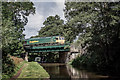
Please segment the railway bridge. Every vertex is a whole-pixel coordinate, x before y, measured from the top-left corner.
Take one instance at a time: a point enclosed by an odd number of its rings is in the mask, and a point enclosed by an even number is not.
[[[24,49],[26,53],[25,56],[25,60],[28,61],[29,52],[30,53],[37,53],[52,52],[58,52],[59,54],[59,62],[65,63],[68,59],[67,59],[71,53],[76,52],[76,50],[75,52],[72,48],[71,50],[71,45],[69,43],[65,43],[64,37],[60,36],[53,36],[51,37],[47,37],[33,38],[27,39],[23,42],[25,42],[23,45]]]
[[[55,45],[51,46],[53,45],[49,46],[31,46],[27,47],[25,46],[24,48],[26,52],[25,56],[25,60],[28,61],[28,57],[29,53],[39,53],[50,52],[59,52],[59,62],[64,63],[66,63],[70,57],[70,54],[74,53],[78,53],[78,51],[74,49],[73,50],[73,46],[72,48],[70,44],[63,44],[61,45]],[[51,54],[52,54],[53,53],[51,53]]]

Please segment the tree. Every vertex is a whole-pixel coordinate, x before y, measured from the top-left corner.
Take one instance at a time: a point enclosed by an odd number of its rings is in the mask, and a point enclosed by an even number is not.
[[[66,6],[64,12],[65,10],[65,15],[68,21],[72,26],[77,27],[79,36],[80,43],[82,43],[82,45],[87,46],[87,52],[89,55],[90,53],[92,57],[88,60],[86,62],[88,61],[89,62],[89,60],[96,56],[94,59],[91,64],[93,64],[98,67],[98,66],[100,67],[116,69],[116,72],[120,66],[118,68],[119,63],[117,62],[120,61],[118,57],[119,56],[120,56],[118,53],[119,53],[120,46],[119,48],[120,42],[120,29],[118,25],[120,24],[119,18],[120,18],[119,11],[120,13],[119,7],[120,9],[119,3],[113,3],[109,2],[105,3],[98,3],[90,2],[92,3],[78,2],[69,2],[65,3]],[[113,64],[117,65],[116,66],[109,66]],[[95,56],[93,56],[94,54]],[[89,64],[91,63],[87,63]],[[117,69],[116,67],[117,66]]]
[[[9,24],[7,28],[9,29],[10,27],[10,30],[5,33],[5,31],[3,31],[4,38],[3,39],[8,35],[9,35],[12,40],[12,43],[10,44],[9,45],[11,49],[9,50],[12,50],[8,52],[12,52],[10,54],[16,53],[15,52],[15,51],[20,49],[20,48],[18,49],[18,46],[22,47],[21,44],[23,38],[24,40],[24,35],[23,33],[24,27],[26,24],[28,20],[27,21],[27,16],[30,14],[34,14],[35,12],[35,8],[33,7],[33,3],[29,2],[15,2],[17,3],[13,2],[3,2],[2,5],[2,20],[4,21],[9,20],[9,23],[13,25],[9,26]],[[3,22],[3,25],[7,25],[7,23],[5,22]],[[4,40],[1,40],[3,41],[3,45],[4,43],[5,45]],[[3,47],[4,49],[4,44]],[[27,5],[29,6],[26,6]]]
[[[60,17],[57,15],[53,16],[49,16],[44,22],[43,25],[45,25],[39,32],[39,36],[41,37],[45,36],[43,37],[48,36],[55,36],[59,35],[63,36],[63,34],[61,30],[62,26],[63,28],[64,22],[61,18],[60,20]]]
[[[35,8],[33,7],[33,3],[29,2],[3,2],[2,5],[2,65],[3,69],[2,71],[3,75],[3,79],[5,76],[10,77],[11,77],[14,71],[14,68],[15,66],[13,62],[10,58],[11,57],[7,55],[9,54],[11,55],[15,54],[19,54],[20,56],[20,54],[23,50],[22,43],[22,39],[24,38],[24,34],[23,33],[24,27],[26,24],[28,20],[27,21],[27,16],[29,16],[29,14],[34,14],[35,12]]]

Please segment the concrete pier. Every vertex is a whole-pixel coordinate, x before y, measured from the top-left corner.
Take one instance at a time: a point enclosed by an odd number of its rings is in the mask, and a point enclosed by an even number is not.
[[[67,59],[68,52],[59,52],[59,62],[62,63],[66,63],[66,59]]]
[[[25,55],[25,61],[28,61],[28,52],[26,52]]]

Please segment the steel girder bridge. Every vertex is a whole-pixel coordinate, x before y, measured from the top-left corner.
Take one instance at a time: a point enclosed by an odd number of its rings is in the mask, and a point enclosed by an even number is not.
[[[24,47],[25,51],[30,53],[34,53],[47,52],[69,52],[70,50],[70,44],[64,44],[60,45],[56,45],[44,46],[32,46]]]
[[[59,60],[60,62],[65,63],[66,61],[67,55],[70,51],[70,44],[58,44],[60,45],[56,45],[42,46],[31,46],[33,45],[24,46],[25,52],[26,50],[25,60],[28,61],[28,54],[31,53],[37,53],[50,52],[59,52],[59,57],[60,55]]]

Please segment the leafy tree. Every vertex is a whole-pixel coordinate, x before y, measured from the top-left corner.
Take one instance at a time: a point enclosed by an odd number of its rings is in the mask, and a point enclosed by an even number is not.
[[[40,37],[47,36],[52,36],[61,35],[62,37],[63,34],[61,30],[62,26],[63,28],[64,21],[61,19],[60,18],[57,14],[56,16],[50,16],[44,21],[43,25],[46,25],[39,31],[39,35]]]
[[[4,76],[2,77],[8,77],[12,76],[13,72],[14,72],[14,68],[15,66],[10,58],[11,57],[7,55],[9,54],[11,55],[16,54],[20,54],[23,50],[22,43],[22,39],[24,39],[24,35],[23,33],[24,27],[26,24],[28,20],[27,21],[27,16],[29,16],[29,14],[34,14],[35,12],[35,8],[33,7],[33,3],[29,2],[3,2],[2,5],[2,62],[3,62],[2,66],[3,68],[2,72]]]
[[[119,53],[120,46],[119,48],[120,42],[120,29],[118,25],[120,24],[119,17],[120,19],[119,11],[120,13],[120,9],[119,3],[113,3],[109,2],[105,3],[95,3],[75,2],[68,2],[64,5],[66,5],[65,10],[65,14],[68,21],[73,26],[78,28],[78,34],[80,35],[79,38],[81,44],[82,42],[83,47],[86,46],[87,46],[87,54],[89,54],[89,56],[86,61],[84,59],[82,63],[85,61],[86,63],[87,64],[95,65],[95,66],[103,68],[103,67],[107,69],[112,69],[117,71],[120,67],[118,62],[120,61],[118,57],[120,56],[118,53]],[[93,63],[87,63],[90,59],[91,60],[93,59],[95,60],[91,61]],[[112,65],[115,64],[115,66],[109,66]],[[96,55],[96,59],[95,57]]]
[[[35,12],[34,8],[35,9],[33,6],[32,8],[33,4],[34,3],[28,2],[3,2],[2,5],[2,18],[4,19],[8,19],[8,18],[15,23],[12,25],[14,25],[16,30],[19,34],[15,36],[19,38],[18,39],[22,36],[24,35],[20,33],[24,32],[23,31],[24,29],[24,27],[28,21],[27,18],[28,15],[30,14],[34,14]],[[26,6],[27,5],[29,6]]]
[[[11,27],[9,26],[12,30],[8,31],[9,32],[12,34],[5,33],[6,36],[6,34],[11,35],[11,39],[13,40],[11,44],[8,45],[11,46],[9,50],[12,50],[8,52],[11,54],[16,53],[16,50],[20,50],[22,48],[21,41],[23,38],[24,40],[24,34],[22,34],[23,30],[24,30],[24,26],[25,26],[28,20],[27,21],[27,16],[30,14],[34,14],[35,12],[35,8],[33,7],[33,3],[29,2],[3,2],[2,5],[2,17],[3,21],[4,19],[8,20],[7,19],[10,21],[13,21],[8,23],[12,23],[12,26]],[[4,41],[3,39],[3,43],[4,45]],[[3,37],[5,37],[4,35]]]

